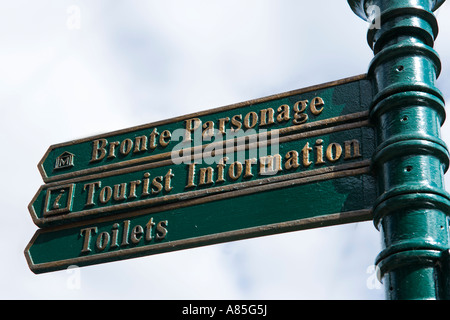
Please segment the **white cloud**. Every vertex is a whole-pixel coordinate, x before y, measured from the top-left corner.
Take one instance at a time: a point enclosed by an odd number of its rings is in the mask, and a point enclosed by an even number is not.
[[[149,299],[208,298],[229,299],[279,299],[312,298],[377,299],[383,297],[383,290],[369,290],[365,284],[369,276],[366,272],[380,250],[380,235],[371,222],[285,234],[84,268],[80,270],[81,290],[70,290],[66,284],[71,275],[65,271],[35,276],[26,267],[23,249],[37,228],[32,224],[26,207],[42,182],[36,166],[49,145],[57,143],[299,88],[366,72],[372,55],[366,43],[366,24],[353,14],[345,1],[230,1],[79,1],[42,1],[38,4],[20,1],[3,4],[0,13],[0,36],[4,45],[0,55],[0,86],[2,154],[0,165],[4,182],[0,187],[4,218],[1,228],[2,251],[6,256],[0,274],[1,298],[114,299],[140,298]],[[450,31],[448,6],[444,5],[438,14],[442,32],[435,45],[443,61],[444,69],[439,84],[448,98],[450,50],[446,40]],[[80,30],[67,29],[68,6],[79,5],[81,15]],[[443,138],[449,142],[450,130],[446,124],[443,129]]]

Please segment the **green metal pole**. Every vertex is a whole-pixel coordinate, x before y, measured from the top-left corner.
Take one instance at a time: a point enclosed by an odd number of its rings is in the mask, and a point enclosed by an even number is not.
[[[368,42],[375,55],[370,64],[368,74],[373,83],[374,97],[370,110],[371,120],[375,127],[377,139],[377,148],[373,157],[373,165],[378,181],[378,197],[374,207],[374,224],[382,233],[383,249],[376,259],[388,299],[403,300],[448,299],[448,267],[449,231],[447,215],[450,211],[450,196],[444,189],[444,174],[449,166],[449,154],[445,144],[440,137],[440,128],[445,121],[444,99],[435,82],[441,70],[440,58],[433,48],[438,32],[438,25],[433,13],[445,0],[348,0],[351,7],[358,16],[371,22],[368,34]]]

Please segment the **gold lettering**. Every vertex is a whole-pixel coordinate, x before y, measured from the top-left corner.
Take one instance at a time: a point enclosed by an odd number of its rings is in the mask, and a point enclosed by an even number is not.
[[[141,225],[136,225],[132,230],[130,237],[131,242],[134,244],[135,244],[139,243],[142,238],[144,231]]]
[[[346,141],[344,142],[344,146],[345,152],[344,159],[347,160],[354,158],[357,158],[362,156],[360,152],[360,143],[359,141],[355,139],[356,140]],[[352,153],[352,145],[353,147],[353,156]]]
[[[239,131],[241,129],[242,125],[242,115],[239,114],[232,117],[231,122],[235,127],[236,128],[232,128],[232,131],[235,132]]]
[[[88,187],[88,193],[87,200],[85,206],[92,206],[96,204],[93,202],[94,192],[95,194],[95,189],[96,185],[99,189],[101,186],[101,181],[97,181],[97,182],[85,184],[83,188],[83,190],[86,190],[86,187]]]
[[[214,122],[212,121],[208,121],[204,123],[202,127],[204,129],[202,135],[205,138],[209,138],[213,136],[214,136]]]
[[[260,111],[261,115],[261,119],[260,126],[271,125],[269,124],[274,124],[274,110],[271,108],[266,108],[268,109],[263,109]]]
[[[169,169],[169,170],[166,174],[164,178],[164,189],[166,192],[170,192],[173,188],[171,185],[172,177],[173,179],[174,175],[172,172],[172,169]]]
[[[125,200],[126,198],[126,190],[127,184],[125,183],[120,183],[122,184],[118,184],[114,185],[114,189],[113,196],[114,200],[118,201]]]
[[[339,160],[342,154],[342,147],[340,144],[336,143],[331,143],[327,148],[326,152],[326,156],[329,161],[334,162]],[[334,148],[334,153],[333,151]]]
[[[259,173],[261,175],[270,175],[275,174],[280,171],[282,170],[281,163],[281,155],[277,154],[273,156],[266,156],[260,157],[259,162],[260,160]]]
[[[80,233],[81,236],[84,236],[83,246],[81,252],[82,253],[88,253],[92,251],[89,247],[90,245],[91,234],[95,234],[98,230],[97,227],[92,227],[90,228],[86,228],[81,230]]]
[[[130,152],[133,146],[133,141],[131,139],[127,138],[128,139],[123,140],[120,145],[120,149],[119,150],[122,155],[128,155]]]
[[[247,113],[247,114],[244,118],[244,125],[246,129],[250,129],[255,127],[258,122],[258,116],[256,112],[250,111],[252,112]],[[251,117],[251,122],[250,120]]]
[[[60,205],[59,202],[62,196],[64,195],[65,191],[64,189],[61,189],[59,194],[56,198],[54,202],[52,207],[54,210],[59,209]]]
[[[116,249],[116,248],[129,246],[130,244],[135,245],[139,244],[143,239],[148,242],[152,241],[154,239],[152,233],[154,229],[155,240],[160,241],[165,239],[168,233],[168,221],[166,220],[160,221],[157,225],[151,217],[145,227],[139,225],[135,225],[130,232],[131,222],[130,220],[123,221],[122,236],[120,247],[118,242],[120,223],[114,223],[110,231],[112,232],[104,231],[97,235],[94,246],[97,252],[106,250],[109,244],[109,249]],[[98,227],[90,227],[79,230],[82,242],[81,254],[87,254],[93,251],[91,247],[91,239],[99,232]]]
[[[318,139],[317,141],[316,139],[316,163],[314,164],[325,164],[325,162],[323,159],[323,141],[322,139]]]
[[[206,138],[211,137],[219,133],[225,135],[228,127],[235,133],[243,128],[250,129],[272,125],[276,123],[284,123],[292,120],[292,125],[298,125],[306,123],[311,116],[318,116],[324,112],[325,102],[322,97],[318,96],[309,100],[305,99],[296,102],[293,106],[289,104],[284,104],[280,105],[276,108],[268,107],[253,111],[249,111],[245,115],[241,114],[237,114],[232,116],[203,122],[200,118],[193,118],[184,120],[185,134],[184,132],[183,142],[190,142],[193,138],[193,133],[201,133],[202,137]],[[159,146],[163,148],[167,147],[171,141],[172,135],[170,130],[165,130],[160,134],[157,128],[153,128],[149,135],[142,135],[120,141],[109,142],[105,139],[97,139],[92,142],[92,153],[90,162],[97,162],[106,159],[114,159],[118,156],[125,156],[154,150]],[[342,144],[344,154],[346,158],[358,156],[357,145],[349,143],[346,147]],[[352,155],[352,148],[355,150],[354,155]],[[61,159],[62,164],[66,163]],[[324,151],[323,158],[326,155]]]
[[[278,113],[277,118],[277,122],[282,122],[291,120],[290,119],[290,109],[289,105],[285,105],[287,104],[280,106],[277,110]]]
[[[110,236],[108,232],[101,232],[97,238],[96,245],[96,246],[99,251],[103,251],[105,249],[109,242],[110,238]]]
[[[229,177],[233,180],[236,180],[241,176],[243,169],[242,163],[238,162],[240,161],[236,161],[230,165],[228,172]]]
[[[257,159],[255,158],[251,158],[253,159],[246,159],[245,162],[245,171],[244,178],[249,178],[253,177],[252,168],[252,164],[256,164],[257,163]]]
[[[152,182],[152,188],[153,186],[151,193],[153,194],[157,194],[162,191],[163,187],[162,181],[163,183],[163,178],[162,176],[158,176],[154,178]]]
[[[134,180],[136,181],[131,181],[130,184],[129,199],[137,198],[136,191],[136,187],[141,184],[141,180]]]
[[[299,154],[297,151],[293,150],[288,152],[287,153],[285,157],[286,160],[285,165],[285,169],[287,170],[296,169],[300,166],[298,158],[299,158]]]
[[[302,124],[306,122],[308,119],[308,115],[304,113],[306,109],[307,105],[309,101],[307,100],[302,100],[304,101],[299,101],[295,103],[293,108],[294,112],[294,118],[293,123],[296,125]]]
[[[308,167],[312,164],[312,160],[311,162],[309,156],[310,155],[310,151],[314,150],[309,146],[309,142],[307,142],[302,150],[302,163],[304,167]]]
[[[129,245],[128,241],[128,237],[130,225],[130,220],[126,220],[125,219],[123,228],[122,241],[121,246],[125,246]]]
[[[230,121],[230,118],[228,117],[224,118],[222,118],[218,120],[219,122],[218,130],[224,135],[225,135],[225,123]]]
[[[157,130],[157,128],[154,128],[151,134],[150,133],[150,138],[149,147],[152,151],[153,150],[157,147],[156,138],[159,134]]]
[[[142,196],[146,196],[150,195],[149,190],[149,181],[150,173],[146,172],[147,173],[144,173],[143,185],[143,189]]]
[[[100,203],[104,204],[108,202],[111,198],[112,194],[112,188],[108,186],[106,186],[100,190],[99,199]]]
[[[92,157],[90,161],[90,162],[94,162],[102,160],[106,155],[106,149],[105,149],[108,143],[106,139],[98,139],[100,140],[95,140],[93,143]]]
[[[135,138],[135,146],[133,152],[134,153],[136,153],[149,150],[147,148],[148,139],[147,136],[143,135],[144,136],[139,136]]]
[[[159,240],[163,240],[166,236],[168,232],[167,228],[166,228],[168,225],[168,221],[166,220],[158,223],[156,227],[156,239]]]
[[[196,184],[194,182],[195,172],[195,168],[196,164],[194,163],[190,163],[192,164],[188,164],[188,173],[187,184],[185,188],[191,188],[196,186]]]
[[[110,159],[114,158],[116,157],[115,152],[115,147],[119,145],[120,145],[120,143],[116,141],[115,142],[111,142],[109,145],[109,150],[107,158]]]
[[[214,183],[213,178],[214,172],[212,167],[209,167],[205,168],[201,168],[199,174],[199,186],[207,184],[212,184]]]
[[[156,224],[153,221],[153,216],[149,221],[146,226],[145,236],[145,240],[147,241],[151,241],[152,240],[152,236],[151,231],[154,225]]]
[[[323,107],[325,104],[324,100],[323,99],[319,97],[315,97],[311,102],[310,107],[312,114],[317,116],[318,115],[323,111]]]
[[[224,175],[224,170],[226,161],[230,160],[229,159],[228,157],[223,157],[219,162],[217,166],[218,171],[216,183],[223,182],[225,182]]]
[[[192,133],[200,127],[201,123],[202,123],[200,119],[196,118],[192,118],[194,119],[185,120],[185,136],[184,141],[192,141],[191,136]]]
[[[170,143],[171,137],[171,132],[169,130],[165,130],[161,133],[159,141],[160,146],[165,147]]]
[[[117,244],[118,236],[118,232],[119,224],[117,223],[115,223],[112,228],[112,235],[110,248],[114,248],[118,247],[118,242]]]

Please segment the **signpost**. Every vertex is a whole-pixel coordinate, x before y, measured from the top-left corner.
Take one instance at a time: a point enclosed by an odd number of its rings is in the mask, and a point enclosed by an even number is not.
[[[448,262],[449,236],[448,215],[450,211],[450,196],[444,189],[443,176],[449,165],[449,155],[444,142],[440,139],[439,130],[445,119],[444,98],[434,84],[440,73],[441,65],[439,58],[433,47],[438,31],[438,25],[433,12],[445,1],[441,0],[427,0],[371,1],[370,6],[364,0],[348,0],[349,4],[357,15],[372,22],[367,38],[375,56],[370,64],[368,75],[374,85],[374,97],[370,107],[371,119],[377,132],[377,147],[373,157],[373,165],[379,187],[379,194],[374,206],[374,224],[383,234],[384,249],[378,256],[376,261],[389,299],[411,299],[420,300],[449,298],[450,289],[448,285]]]
[[[133,150],[139,137],[139,147],[143,149],[144,133],[135,129],[123,130],[120,137],[113,133],[52,147],[38,166],[48,163],[55,165],[56,178],[71,177],[65,180],[49,182],[39,189],[28,208],[34,221],[40,228],[24,252],[32,271],[38,273],[62,269],[74,264],[81,266],[222,242],[302,229],[371,219],[371,206],[375,198],[375,186],[371,173],[371,159],[375,144],[374,131],[368,120],[367,107],[371,100],[371,87],[365,75],[334,82],[163,122],[174,126],[162,128],[174,128],[195,119],[202,123],[221,123],[220,119],[229,119],[235,130],[242,123],[241,134],[233,137],[229,129],[213,140],[195,139],[198,131],[204,138],[205,126],[189,125],[180,133],[181,138],[189,134],[192,141],[180,149],[170,140],[165,140],[176,152],[161,149],[158,155],[119,159],[113,158],[111,164],[89,167],[92,158],[107,158],[111,150],[121,152],[120,142],[112,149],[104,141],[121,140],[134,142],[122,150]],[[139,126],[151,133],[158,125]],[[87,153],[85,167],[81,161],[83,152]],[[59,160],[51,159],[51,154],[60,154]],[[57,176],[65,165],[67,172]],[[320,201],[325,193],[329,202]],[[233,124],[233,118],[242,120]],[[146,143],[153,141],[150,135]]]
[[[449,165],[449,152],[438,134],[445,119],[444,100],[434,83],[441,69],[439,57],[432,47],[438,32],[434,12],[444,1],[421,0],[375,1],[349,0],[350,6],[357,15],[371,22],[368,39],[375,56],[370,64],[368,74],[150,124],[51,146],[37,165],[45,182],[28,205],[32,220],[40,227],[26,248],[25,255],[31,270],[40,273],[64,269],[71,265],[84,266],[194,247],[279,233],[373,219],[375,225],[383,234],[384,248],[376,260],[389,299],[444,299],[450,297],[448,214],[450,210],[450,195],[444,191],[443,176]]]

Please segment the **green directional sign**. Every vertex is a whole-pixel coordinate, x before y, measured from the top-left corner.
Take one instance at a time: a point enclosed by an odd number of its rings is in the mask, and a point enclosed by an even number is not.
[[[38,273],[64,269],[71,265],[82,266],[223,242],[285,232],[372,219],[372,207],[375,200],[375,185],[371,172],[371,161],[375,146],[375,136],[366,111],[372,96],[371,84],[363,75],[327,84],[287,93],[168,121],[155,125],[140,127],[51,147],[40,164],[43,169],[49,163],[47,183],[40,188],[30,203],[29,208],[33,221],[40,227],[26,249],[25,254],[31,270]],[[148,148],[157,138],[143,132],[162,132],[159,136],[165,147]],[[189,124],[181,130],[181,140],[172,140],[178,127],[184,124]],[[233,128],[220,129],[229,123],[222,119],[228,119]]]
[[[203,145],[213,142],[219,136],[224,141],[231,139],[240,132],[254,131],[258,133],[263,130],[272,131],[277,130],[280,136],[327,126],[332,122],[336,123],[343,120],[343,116],[367,111],[371,95],[371,85],[364,75],[337,81],[219,108],[144,125],[87,138],[54,145],[49,148],[38,165],[39,170],[45,183],[71,179],[75,177],[149,163],[171,159],[175,149],[195,153]]]

